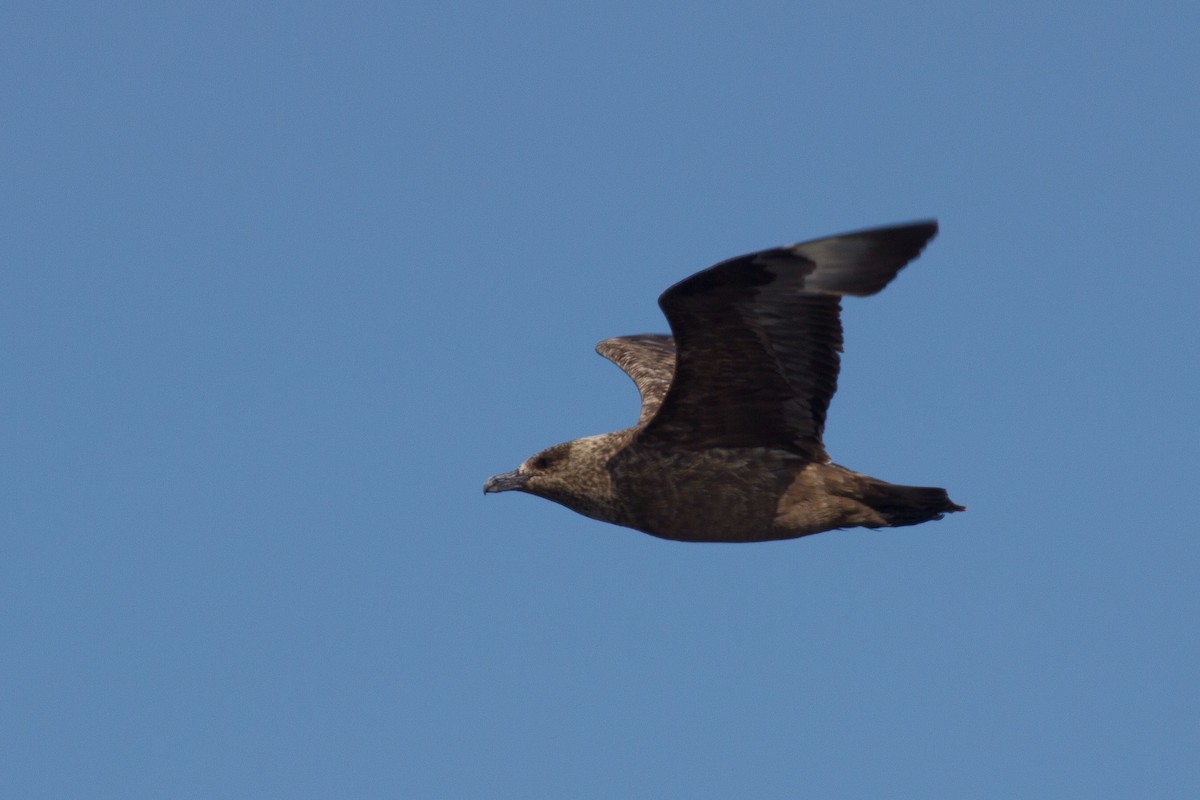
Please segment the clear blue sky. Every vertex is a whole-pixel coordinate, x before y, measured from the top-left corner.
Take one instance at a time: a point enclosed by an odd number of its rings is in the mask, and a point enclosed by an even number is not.
[[[0,425],[0,796],[18,798],[641,797],[645,798],[1200,797],[1200,529],[1197,524],[1200,376],[1198,5],[1194,3],[546,3],[14,4],[0,12]],[[816,236],[932,215],[942,235],[880,296],[847,304],[847,356],[826,439],[836,461],[896,482],[946,486],[970,513],[903,531],[841,531],[789,542],[742,546],[672,544],[590,520],[526,495],[481,496],[481,482],[550,443],[630,425],[638,408],[633,384],[591,350],[604,337],[665,329],[655,301],[662,288],[724,257]]]

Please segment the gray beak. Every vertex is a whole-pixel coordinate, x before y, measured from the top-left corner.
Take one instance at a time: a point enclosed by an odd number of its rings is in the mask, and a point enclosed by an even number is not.
[[[527,476],[517,471],[513,471],[506,473],[496,475],[488,479],[484,485],[484,493],[492,493],[523,489]]]

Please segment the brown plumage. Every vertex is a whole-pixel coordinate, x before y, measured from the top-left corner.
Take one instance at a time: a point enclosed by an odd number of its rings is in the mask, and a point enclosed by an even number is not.
[[[840,297],[872,295],[886,286],[938,231],[934,221],[857,232],[763,251],[724,261],[668,288],[658,300],[675,336],[647,334],[600,341],[597,350],[633,378],[643,401],[638,423],[632,428],[555,445],[529,458],[515,471],[489,478],[484,492],[518,490],[549,499],[588,516],[673,540],[745,542],[792,538],[838,528],[904,526],[941,518],[945,513],[966,510],[950,501],[944,489],[891,484],[832,464],[821,443],[828,404],[835,391],[842,348]]]

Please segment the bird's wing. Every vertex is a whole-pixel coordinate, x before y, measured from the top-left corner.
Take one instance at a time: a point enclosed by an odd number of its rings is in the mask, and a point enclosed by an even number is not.
[[[720,447],[767,447],[787,450],[818,461],[826,461],[822,438],[828,404],[836,389],[843,340],[840,313],[841,295],[871,295],[883,289],[938,231],[934,221],[868,230],[758,252],[721,262],[668,288],[658,300],[674,334],[677,354],[674,377],[659,410],[638,435],[638,441],[685,449]]]
[[[641,410],[637,425],[642,426],[656,414],[667,392],[675,367],[675,347],[673,337],[657,334],[638,335],[612,338],[601,341],[596,347],[597,352],[617,365],[635,382],[641,398]]]

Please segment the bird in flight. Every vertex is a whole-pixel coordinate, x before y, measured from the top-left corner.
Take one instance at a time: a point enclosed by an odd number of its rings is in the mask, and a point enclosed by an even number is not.
[[[595,349],[632,377],[641,397],[641,416],[632,428],[557,444],[533,455],[513,471],[489,478],[484,493],[517,490],[553,501],[587,516],[672,540],[706,542],[751,542],[794,538],[834,529],[900,527],[939,519],[946,513],[966,510],[950,500],[945,489],[892,484],[831,463],[822,441],[827,408],[835,391],[843,342],[839,303],[843,296],[870,296],[882,290],[937,234],[937,222],[930,221],[854,232],[758,252],[723,261],[668,288],[658,299],[673,335],[646,334],[606,339]]]

